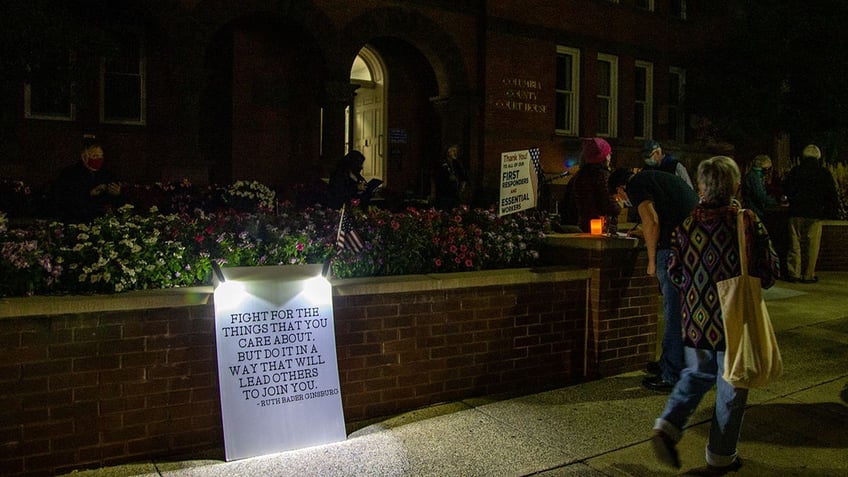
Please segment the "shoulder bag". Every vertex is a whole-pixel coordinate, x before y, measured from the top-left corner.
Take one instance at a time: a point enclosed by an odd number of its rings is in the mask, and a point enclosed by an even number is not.
[[[783,365],[778,345],[767,308],[762,296],[761,280],[757,277],[749,275],[745,241],[743,209],[739,209],[737,217],[737,226],[741,271],[741,275],[716,283],[722,311],[726,346],[723,377],[727,382],[738,388],[748,388],[763,387],[782,375]]]

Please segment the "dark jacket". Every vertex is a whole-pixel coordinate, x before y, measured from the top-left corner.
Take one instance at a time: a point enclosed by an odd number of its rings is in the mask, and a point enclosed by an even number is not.
[[[762,169],[753,167],[745,177],[742,185],[743,203],[744,207],[748,208],[755,212],[759,218],[763,218],[767,209],[777,206],[778,202],[772,197],[768,193],[765,186]]]
[[[450,210],[460,205],[463,201],[463,192],[469,180],[469,175],[459,160],[443,159],[438,165],[433,172],[433,179],[435,188],[436,202],[436,207],[443,210]]]
[[[573,198],[578,217],[578,225],[583,232],[589,232],[591,219],[608,216],[617,216],[621,209],[608,191],[609,170],[601,164],[584,164],[571,181]]]
[[[802,158],[800,163],[791,169],[784,181],[784,192],[789,201],[789,216],[824,219],[837,218],[838,204],[835,182],[829,170],[817,164],[817,159],[811,158]]]
[[[57,220],[68,223],[86,223],[103,214],[107,209],[116,208],[124,203],[123,196],[115,196],[105,193],[95,196],[90,195],[91,190],[100,184],[108,184],[118,181],[106,168],[93,171],[85,167],[79,159],[75,163],[63,169],[60,173],[50,192],[54,207],[53,215]]]

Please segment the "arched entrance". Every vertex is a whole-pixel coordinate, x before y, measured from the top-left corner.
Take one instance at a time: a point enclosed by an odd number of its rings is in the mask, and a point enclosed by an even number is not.
[[[387,86],[386,69],[380,54],[367,45],[355,57],[350,76],[351,84],[357,86],[352,104],[346,110],[345,152],[356,150],[362,152],[366,159],[363,171],[363,176],[386,180],[387,103],[386,98]]]
[[[434,69],[425,56],[413,45],[397,37],[369,38],[356,56],[350,71],[350,81],[355,92],[346,111],[346,150],[357,149],[366,156],[363,174],[366,178],[379,178],[385,181],[384,193],[394,205],[401,205],[405,199],[425,199],[429,194],[431,162],[438,156],[441,145],[441,121],[430,98],[438,96],[439,90]]]

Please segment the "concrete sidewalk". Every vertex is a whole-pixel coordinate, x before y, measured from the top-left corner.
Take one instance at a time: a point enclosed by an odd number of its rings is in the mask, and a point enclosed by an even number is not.
[[[664,406],[667,396],[643,389],[639,384],[645,373],[636,372],[512,399],[482,398],[440,405],[400,415],[355,431],[344,442],[225,463],[222,450],[184,460],[157,461],[77,472],[73,476],[525,476],[632,476],[707,475],[703,456],[715,394],[707,394],[678,448],[684,466],[679,472],[662,466],[655,460],[649,440],[653,422]],[[848,476],[848,291],[848,272],[821,272],[817,285],[780,283],[766,292],[766,300],[778,335],[785,366],[784,378],[765,389],[751,391],[739,451],[744,466],[732,476]]]

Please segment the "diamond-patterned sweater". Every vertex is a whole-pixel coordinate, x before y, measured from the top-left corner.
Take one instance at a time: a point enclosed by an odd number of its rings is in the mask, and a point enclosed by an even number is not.
[[[699,204],[673,233],[671,243],[671,256],[668,266],[668,271],[673,282],[680,290],[682,310],[682,331],[685,346],[725,351],[723,320],[715,282],[741,275],[741,270],[738,250],[736,205],[710,209]],[[744,218],[749,274],[760,278],[763,289],[772,287],[779,273],[779,263],[765,227],[758,217],[751,210],[744,210]]]

